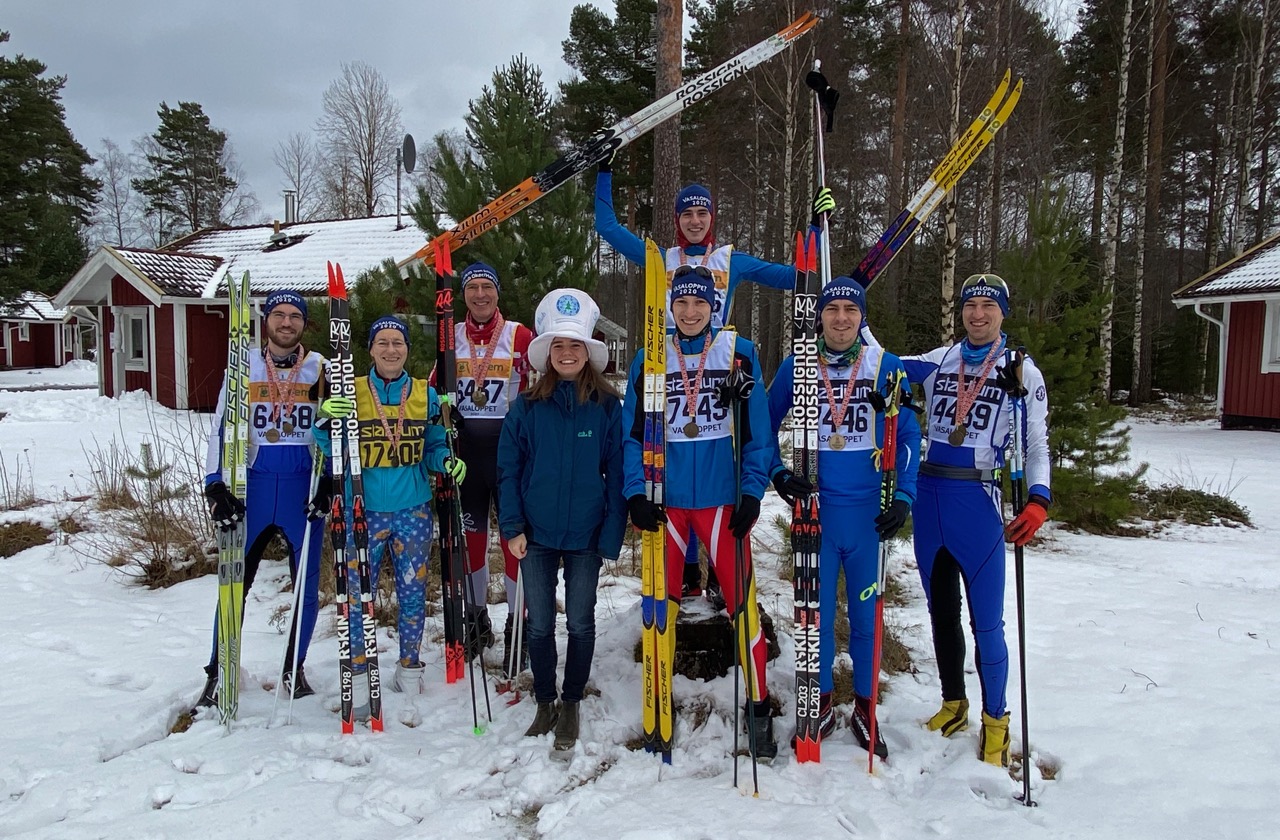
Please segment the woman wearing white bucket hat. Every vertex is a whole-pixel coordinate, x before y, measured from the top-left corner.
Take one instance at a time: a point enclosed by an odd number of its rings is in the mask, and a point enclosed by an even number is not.
[[[500,530],[521,565],[527,619],[526,632],[538,711],[526,735],[539,736],[555,731],[554,750],[571,750],[578,739],[578,710],[589,675],[594,651],[596,590],[603,557],[618,558],[626,525],[626,504],[622,494],[622,406],[618,394],[601,375],[608,360],[605,345],[591,336],[600,313],[591,297],[576,289],[557,289],[546,295],[535,313],[536,336],[528,348],[529,362],[543,375],[532,388],[518,396],[504,422],[498,448]],[[557,571],[563,562],[568,640],[563,686],[556,690],[557,654],[555,636]]]

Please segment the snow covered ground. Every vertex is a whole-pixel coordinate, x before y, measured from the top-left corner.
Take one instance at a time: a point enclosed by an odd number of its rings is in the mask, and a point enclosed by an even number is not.
[[[96,363],[88,360],[74,360],[60,367],[4,370],[0,370],[0,390],[17,388],[26,389],[49,386],[95,388],[99,385]]]
[[[1039,808],[1026,809],[1010,797],[1017,786],[1006,773],[976,761],[977,728],[946,741],[919,725],[938,705],[938,687],[924,609],[908,546],[900,546],[894,563],[917,597],[889,619],[907,627],[921,673],[895,677],[880,714],[892,758],[871,777],[847,727],[824,743],[822,765],[796,765],[785,745],[775,766],[760,768],[760,798],[751,797],[748,761],[737,790],[732,785],[732,680],[675,681],[676,702],[713,709],[697,729],[682,715],[672,767],[623,746],[639,730],[639,675],[630,653],[639,633],[636,581],[609,575],[601,586],[594,686],[601,692],[583,703],[584,737],[569,764],[549,759],[549,737],[537,742],[521,737],[534,711],[530,698],[510,708],[496,697],[487,734],[472,735],[469,684],[445,685],[438,629],[427,633],[428,689],[422,696],[386,695],[387,732],[339,735],[331,607],[322,616],[308,671],[319,695],[296,702],[291,726],[271,720],[273,687],[284,640],[267,621],[273,608],[289,602],[282,565],[265,565],[248,603],[240,717],[230,732],[208,719],[182,734],[166,734],[200,689],[216,595],[212,577],[153,592],[124,585],[118,572],[84,557],[85,533],[0,560],[8,593],[0,669],[0,835],[32,838],[375,837],[864,838],[1274,838],[1279,825],[1270,797],[1280,785],[1280,737],[1267,714],[1280,696],[1280,499],[1280,434],[1217,431],[1212,425],[1147,422],[1133,424],[1133,458],[1152,464],[1151,478],[1227,489],[1254,514],[1255,529],[1175,526],[1150,539],[1106,538],[1055,531],[1027,552],[1031,737],[1035,758],[1058,769],[1055,780],[1034,779]],[[50,502],[27,512],[0,514],[0,522],[33,517],[49,522],[81,508],[90,470],[83,451],[116,436],[132,448],[151,435],[181,439],[193,420],[135,396],[111,401],[83,392],[0,393],[0,461],[29,460],[37,493]],[[788,585],[772,580],[771,528],[760,528],[762,603],[786,626],[790,612]],[[794,650],[784,636],[782,656],[769,669],[772,691],[789,701]],[[1020,720],[1016,670],[1010,688],[1015,734]],[[1008,593],[1009,641],[1015,643],[1012,585]]]

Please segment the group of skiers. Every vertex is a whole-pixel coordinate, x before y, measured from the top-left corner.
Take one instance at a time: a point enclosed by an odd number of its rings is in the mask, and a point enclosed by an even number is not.
[[[596,593],[602,560],[618,558],[628,518],[638,530],[665,531],[667,592],[674,613],[700,541],[728,609],[745,620],[742,655],[750,660],[748,746],[764,760],[777,753],[749,539],[769,484],[788,501],[817,492],[820,505],[820,708],[822,735],[835,731],[832,691],[838,572],[845,574],[855,695],[850,727],[862,747],[887,757],[885,740],[870,728],[875,617],[864,591],[877,580],[879,546],[914,516],[914,549],[931,616],[944,702],[926,725],[948,737],[968,727],[960,582],[965,586],[982,690],[980,756],[991,764],[1008,764],[1007,658],[1003,624],[1006,539],[1024,546],[1044,522],[1050,498],[1046,387],[1033,361],[1010,345],[1000,326],[1009,309],[1009,287],[995,274],[974,275],[961,288],[963,340],[918,356],[898,357],[882,349],[869,328],[865,289],[849,277],[835,277],[820,295],[818,487],[783,466],[777,434],[792,405],[794,359],[785,359],[767,390],[755,346],[726,325],[734,290],[743,279],[790,290],[796,269],[740,254],[714,240],[715,204],[707,188],[694,184],[679,191],[674,209],[678,244],[663,252],[669,287],[667,318],[665,498],[657,505],[645,491],[643,349],[631,364],[624,397],[606,381],[607,348],[593,336],[600,309],[579,289],[556,289],[540,302],[532,330],[502,317],[498,271],[476,262],[459,276],[468,316],[456,327],[457,393],[444,396],[464,418],[456,457],[449,454],[436,389],[404,372],[412,331],[394,315],[378,319],[367,336],[374,364],[352,400],[322,394],[325,363],[298,343],[309,313],[297,292],[273,291],[263,306],[266,344],[251,364],[252,429],[246,499],[231,494],[219,473],[220,427],[214,422],[205,492],[219,527],[247,521],[245,590],[273,533],[283,532],[296,576],[304,530],[311,527],[298,636],[288,646],[303,663],[316,618],[321,522],[340,488],[324,479],[312,495],[312,447],[329,454],[329,418],[357,417],[373,576],[390,549],[399,605],[399,661],[390,685],[395,691],[421,692],[426,559],[432,534],[432,473],[446,472],[459,483],[474,593],[488,592],[489,511],[496,505],[509,607],[504,637],[509,675],[522,667],[511,651],[527,649],[537,708],[527,736],[554,733],[555,749],[573,748],[594,651]],[[1025,393],[1027,505],[1006,527],[1000,488],[1015,399]],[[645,243],[618,223],[608,161],[597,175],[595,217],[599,235],[632,263],[644,264]],[[904,409],[911,407],[911,383],[923,387],[923,405],[897,413],[896,493],[886,506],[880,493],[886,401],[897,388]],[[556,584],[563,565],[568,638],[563,678],[557,691]],[[474,649],[497,642],[481,595],[467,621]],[[836,206],[828,189],[818,191],[813,204],[815,227]],[[298,698],[313,693],[301,666],[285,688]],[[213,657],[200,704],[211,705],[218,687]]]

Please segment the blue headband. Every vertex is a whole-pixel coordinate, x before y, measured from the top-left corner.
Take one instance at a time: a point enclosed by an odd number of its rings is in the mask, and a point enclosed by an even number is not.
[[[685,267],[677,270],[672,279],[671,292],[671,299],[673,303],[678,297],[692,296],[705,300],[715,310],[715,292],[713,274],[703,266]]]
[[[987,297],[993,299],[998,305],[1003,315],[1007,316],[1009,311],[1008,287],[1004,280],[995,274],[979,274],[971,276],[965,280],[961,290],[961,305],[975,297]]]
[[[677,216],[686,210],[696,207],[701,207],[714,214],[714,204],[710,192],[705,186],[698,184],[692,184],[679,191],[675,203],[675,212]]]
[[[296,307],[303,314],[304,319],[308,319],[308,308],[304,298],[298,292],[286,289],[270,292],[263,303],[263,317],[269,315],[274,308],[282,304],[287,304]]]
[[[495,269],[488,265],[481,262],[476,262],[466,267],[461,274],[461,288],[465,289],[468,283],[474,280],[488,280],[493,283],[496,291],[500,294],[501,290],[499,279]]]
[[[368,338],[368,345],[371,350],[375,339],[380,331],[387,329],[394,329],[400,332],[407,346],[411,344],[408,327],[404,322],[393,316],[383,316],[376,320],[370,328]]]
[[[822,291],[819,298],[818,307],[819,314],[825,309],[827,305],[836,300],[847,300],[853,302],[859,309],[865,319],[867,312],[865,289],[856,281],[846,276],[842,276],[833,279]]]

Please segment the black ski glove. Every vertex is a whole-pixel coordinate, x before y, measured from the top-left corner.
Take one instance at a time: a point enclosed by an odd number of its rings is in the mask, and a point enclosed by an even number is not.
[[[217,481],[206,486],[204,492],[205,496],[209,503],[211,519],[220,530],[227,531],[233,530],[238,522],[242,521],[245,517],[245,504],[232,493],[224,482]]]
[[[795,475],[793,471],[784,468],[773,477],[772,482],[777,493],[789,504],[794,504],[797,497],[807,496],[813,493],[816,488],[804,477]]]
[[[636,494],[628,499],[627,505],[632,524],[637,528],[644,531],[657,532],[667,521],[666,513],[662,506],[653,502],[643,494]]]
[[[761,500],[753,496],[744,494],[735,508],[727,523],[729,529],[736,539],[746,539],[759,516]]]
[[[715,388],[715,403],[717,408],[731,408],[735,402],[747,402],[753,392],[755,380],[740,368],[736,366]]]
[[[306,515],[309,521],[323,520],[331,511],[333,501],[335,481],[332,475],[322,475],[318,483],[315,494],[306,507]]]
[[[830,86],[824,74],[817,70],[812,70],[807,73],[805,81],[807,86],[818,94],[820,104],[827,117],[825,130],[829,133],[832,129],[834,121],[834,111],[840,95],[838,91]]]
[[[1021,367],[1023,355],[1021,351],[1012,355],[1012,359],[1003,366],[996,369],[995,384],[1014,397],[1026,396],[1026,390],[1021,381]]]
[[[599,173],[612,173],[612,165],[617,153],[617,149],[614,149],[603,159],[599,162],[597,168]]]
[[[892,539],[904,525],[910,512],[910,505],[902,499],[894,499],[888,510],[881,513],[875,520],[877,533],[882,541],[886,541]]]

